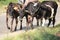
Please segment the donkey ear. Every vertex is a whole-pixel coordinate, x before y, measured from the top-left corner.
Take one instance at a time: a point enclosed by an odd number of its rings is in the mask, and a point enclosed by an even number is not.
[[[19,11],[18,7],[14,7],[14,10]]]
[[[14,7],[14,10],[17,10],[18,8],[19,7]]]

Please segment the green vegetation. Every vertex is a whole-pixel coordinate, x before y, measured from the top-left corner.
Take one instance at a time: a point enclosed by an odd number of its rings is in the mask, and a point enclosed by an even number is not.
[[[7,11],[3,8],[5,7],[11,2],[15,2],[15,3],[19,1],[17,0],[0,0],[0,14],[5,13]],[[40,2],[45,1],[47,0],[39,0]],[[57,0],[53,0],[55,1]]]
[[[60,24],[54,27],[55,28],[45,27],[38,27],[32,30],[30,30],[26,32],[24,32],[15,36],[11,37],[9,36],[3,39],[6,40],[60,40],[60,37],[56,36],[55,34],[59,32],[60,30]]]
[[[17,2],[19,0],[0,0],[0,5],[6,5],[10,3],[11,2]],[[41,1],[47,1],[45,0],[38,0]],[[53,0],[56,1],[58,0]],[[48,0],[48,1],[49,1],[50,0]]]
[[[10,3],[11,2],[17,2],[17,0],[0,0],[0,4],[2,5],[6,5]]]
[[[17,2],[17,0],[0,0],[0,14],[7,12],[6,11],[5,7],[11,2]]]

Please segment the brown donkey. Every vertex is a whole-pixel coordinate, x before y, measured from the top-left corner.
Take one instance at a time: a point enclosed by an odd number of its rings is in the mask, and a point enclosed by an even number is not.
[[[15,32],[17,27],[18,22],[18,18],[17,18],[19,15],[19,11],[21,10],[22,6],[20,4],[16,3],[14,3],[10,2],[7,8],[6,15],[6,24],[8,29],[10,29],[10,31],[13,31],[12,28],[13,30],[13,22],[15,18],[16,23],[15,28],[14,30]],[[8,26],[8,16],[11,16],[12,20],[11,21],[11,28]]]

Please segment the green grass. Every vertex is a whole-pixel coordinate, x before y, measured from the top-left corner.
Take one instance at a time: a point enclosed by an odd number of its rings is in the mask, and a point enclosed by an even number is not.
[[[17,2],[17,0],[7,0],[3,1],[4,0],[0,1],[1,6],[2,5],[6,5],[10,3],[11,2]]]
[[[16,3],[18,0],[0,0],[0,14],[2,14],[6,12],[5,6],[8,6],[9,3],[12,2]]]
[[[43,27],[39,27],[32,30],[30,30],[26,32],[24,32],[15,36],[11,37],[7,36],[9,37],[4,38],[4,40],[60,40],[60,37],[56,36],[55,34],[60,31],[60,24],[54,27],[55,28]]]

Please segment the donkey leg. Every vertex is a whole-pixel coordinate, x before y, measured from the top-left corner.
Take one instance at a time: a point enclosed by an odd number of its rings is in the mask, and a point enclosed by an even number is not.
[[[16,23],[14,31],[16,31],[18,23],[18,19],[16,17],[15,19]]]
[[[55,17],[53,17],[53,28],[55,24]]]
[[[44,26],[45,22],[45,18],[43,18],[41,24],[42,22],[42,26]]]
[[[10,29],[10,27],[8,25],[8,12],[6,15],[6,24],[8,29]]]
[[[37,19],[37,26],[39,26],[39,19],[35,18]]]
[[[55,18],[57,10],[57,7],[54,11],[53,17],[54,15],[53,20],[53,28],[55,24]]]
[[[47,27],[49,27],[49,26],[51,23],[52,19],[50,17],[49,22]]]
[[[28,16],[26,16],[26,32],[28,30],[29,24],[28,20]]]
[[[26,30],[28,30],[29,24],[27,20],[26,22],[26,26],[27,26]]]
[[[20,20],[20,30],[22,30],[22,20]]]
[[[33,20],[34,18],[32,16],[31,27],[33,30]]]
[[[13,29],[12,31],[13,27],[13,22],[14,18],[12,18],[11,23],[11,30],[10,30],[12,33]]]

